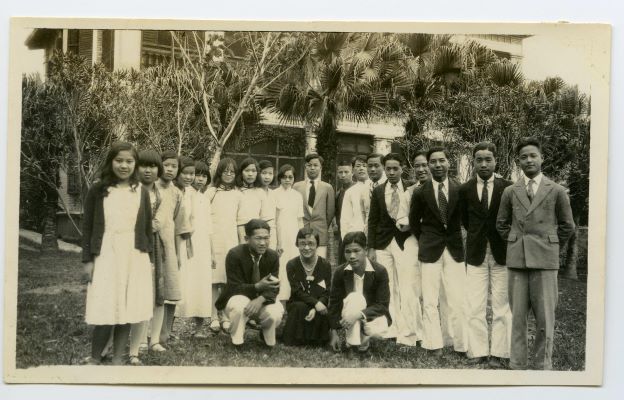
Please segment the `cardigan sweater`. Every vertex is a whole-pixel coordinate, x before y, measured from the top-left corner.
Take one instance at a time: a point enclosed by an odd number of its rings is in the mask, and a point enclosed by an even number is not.
[[[102,183],[98,182],[89,189],[84,205],[83,220],[82,243],[82,262],[84,263],[93,261],[100,253],[105,228],[104,211],[104,205],[103,205],[105,194]],[[152,245],[152,214],[149,193],[147,189],[140,185],[135,190],[141,190],[141,198],[135,226],[135,248],[142,252],[149,253],[151,262],[153,262]]]

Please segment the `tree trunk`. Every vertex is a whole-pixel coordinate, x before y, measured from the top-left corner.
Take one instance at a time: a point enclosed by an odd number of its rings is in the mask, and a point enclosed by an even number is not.
[[[565,247],[565,268],[562,276],[567,279],[578,280],[577,268],[578,260],[578,246],[577,242],[578,232],[578,226],[574,231],[572,235],[569,239]]]
[[[56,216],[57,203],[56,202],[56,196],[48,196],[48,199],[45,204],[46,210],[43,225],[41,245],[40,249],[43,254],[54,253],[58,251]]]
[[[214,151],[213,155],[212,155],[209,168],[210,168],[210,172],[213,182],[214,180],[217,167],[217,166],[221,158],[223,151],[223,146],[217,144]]]

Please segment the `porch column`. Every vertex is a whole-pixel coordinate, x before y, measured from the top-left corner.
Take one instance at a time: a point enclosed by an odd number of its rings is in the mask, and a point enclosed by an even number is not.
[[[313,125],[307,125],[304,127],[305,131],[305,142],[306,140],[305,154],[316,153],[317,151],[317,136]]]
[[[378,137],[374,137],[374,152],[380,154],[385,155],[391,152],[391,146],[392,140],[390,139]]]

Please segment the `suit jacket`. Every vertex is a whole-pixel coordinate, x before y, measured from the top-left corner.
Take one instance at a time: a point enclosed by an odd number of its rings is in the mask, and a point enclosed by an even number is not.
[[[410,232],[403,232],[398,229],[396,225],[396,221],[389,215],[385,198],[385,191],[386,187],[389,183],[386,181],[374,189],[372,194],[368,219],[368,247],[380,250],[386,248],[394,238],[401,249],[403,249],[404,242],[410,236]],[[407,190],[408,183],[402,180],[403,190]]]
[[[365,271],[364,276],[363,294],[366,300],[367,307],[363,312],[368,322],[380,316],[386,316],[389,326],[392,322],[389,311],[389,305],[390,297],[388,273],[382,265],[372,261],[371,262],[374,271]],[[342,312],[344,298],[355,290],[354,283],[354,273],[349,264],[347,263],[338,267],[334,273],[330,295],[329,306],[328,310],[330,327],[333,329],[341,329],[340,323]]]
[[[575,227],[569,200],[564,188],[543,176],[532,202],[529,200],[523,177],[514,184],[506,188],[503,193],[497,219],[497,229],[503,239],[507,240],[507,267],[512,268],[553,269],[559,269],[559,249],[560,243],[565,243],[573,232]]]
[[[253,266],[253,262],[249,245],[245,243],[230,249],[226,256],[225,262],[227,282],[224,290],[216,302],[216,308],[220,310],[224,309],[231,297],[237,295],[243,295],[252,300],[262,294],[267,300],[265,304],[274,303],[277,292],[268,292],[258,293],[255,288],[255,284],[252,280]],[[261,279],[270,273],[277,278],[279,273],[279,258],[278,253],[271,249],[267,249],[260,259],[259,266]]]
[[[335,195],[333,187],[327,183],[320,180],[315,188],[316,194],[313,208],[311,212],[308,207],[307,188],[307,179],[294,184],[293,188],[301,193],[303,198],[304,218],[304,226],[311,228],[319,233],[320,246],[327,246],[328,240],[328,231],[329,225],[334,217],[335,209]]]
[[[338,190],[336,194],[335,207],[335,216],[336,224],[338,228],[338,232],[340,236],[340,228],[341,216],[342,206],[344,199],[345,193],[349,188],[353,186],[353,184],[352,184],[347,187],[343,186]]]
[[[435,197],[433,184],[431,180],[428,181],[414,191],[410,205],[409,222],[412,232],[419,241],[419,260],[428,263],[436,262],[441,256],[446,247],[455,261],[460,262],[464,261],[464,253],[461,229],[461,209],[458,205],[459,201],[459,184],[449,177],[448,200],[448,212],[447,225],[445,226],[441,219],[438,204]]]
[[[493,187],[489,187],[491,198],[488,210],[483,208],[479,199],[479,195],[477,185],[477,178],[472,178],[461,186],[459,191],[462,222],[467,232],[466,245],[466,262],[473,266],[481,266],[485,258],[486,248],[487,243],[489,242],[492,254],[497,264],[502,265],[506,265],[506,243],[500,236],[496,228],[496,221],[503,191],[508,186],[513,182],[500,178],[494,178]]]
[[[312,275],[314,280],[308,282],[306,273],[299,257],[295,257],[287,262],[286,271],[291,290],[291,295],[288,302],[300,301],[306,303],[309,307],[314,307],[319,301],[326,306],[329,304],[329,292],[331,288],[331,278],[332,280],[331,265],[325,259],[319,257]]]

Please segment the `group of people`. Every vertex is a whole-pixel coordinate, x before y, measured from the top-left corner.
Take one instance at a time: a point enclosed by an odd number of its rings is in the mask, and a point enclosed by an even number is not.
[[[338,191],[321,179],[324,158],[314,153],[305,156],[305,180],[295,183],[295,167],[284,164],[277,173],[277,188],[273,189],[275,169],[269,161],[220,159],[212,179],[207,164],[170,152],[140,151],[127,143],[112,144],[98,182],[91,186],[84,205],[83,258],[87,287],[86,322],[93,326],[92,351],[86,362],[99,365],[108,345],[112,348],[113,364],[122,364],[127,350],[129,364],[140,365],[140,347],[162,353],[172,338],[174,317],[192,318],[192,336],[204,338],[207,330],[228,333],[234,346],[244,346],[246,327],[254,324],[264,345],[274,347],[279,326],[284,345],[327,345],[339,352],[344,330],[345,346],[366,353],[372,339],[393,339],[401,346],[420,346],[441,357],[443,347],[450,346],[470,363],[488,363],[493,367],[528,369],[528,314],[531,309],[536,319],[534,369],[551,369],[560,245],[573,233],[574,225],[566,190],[541,174],[542,152],[539,141],[528,137],[517,144],[517,161],[524,174],[515,184],[496,175],[496,146],[485,141],[473,147],[474,177],[462,185],[449,177],[449,153],[439,146],[417,154],[412,161],[415,183],[404,180],[404,161],[398,153],[361,155],[337,165]],[[333,220],[338,227],[339,263],[333,272],[326,253]],[[491,292],[492,315],[491,334],[486,319],[487,299]]]

